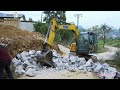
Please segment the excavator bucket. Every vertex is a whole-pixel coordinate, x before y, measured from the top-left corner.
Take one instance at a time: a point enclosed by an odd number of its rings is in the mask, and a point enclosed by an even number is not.
[[[42,53],[37,56],[38,60],[38,62],[39,62],[43,65],[51,67],[56,67],[57,65],[53,62],[52,58],[53,60],[53,55],[52,51],[49,50],[45,52],[40,52]]]

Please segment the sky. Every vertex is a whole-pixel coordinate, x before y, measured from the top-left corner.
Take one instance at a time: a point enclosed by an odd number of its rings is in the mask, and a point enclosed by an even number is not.
[[[82,18],[80,15],[79,20],[79,25],[85,28],[89,28],[96,25],[106,24],[113,27],[113,28],[118,29],[120,28],[120,11],[66,11],[66,22],[74,22],[77,26],[77,17],[76,19],[75,14],[82,14]],[[31,18],[35,21],[36,21],[40,20],[41,22],[41,13],[44,18],[45,14],[44,16],[43,11],[0,11],[2,13],[10,13],[14,14],[12,13],[17,12],[19,14],[24,14],[27,20],[30,18]]]

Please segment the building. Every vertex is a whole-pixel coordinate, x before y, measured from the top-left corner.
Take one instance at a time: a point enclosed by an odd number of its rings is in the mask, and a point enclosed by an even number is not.
[[[20,21],[20,28],[23,30],[27,30],[31,32],[35,31],[33,24],[35,24],[35,22],[31,21]]]
[[[9,25],[10,25],[14,26],[23,30],[27,30],[31,32],[34,31],[34,26],[32,25],[36,23],[32,21],[27,21],[25,15],[24,14],[20,14],[14,13],[16,14],[10,14],[0,13],[0,24]]]

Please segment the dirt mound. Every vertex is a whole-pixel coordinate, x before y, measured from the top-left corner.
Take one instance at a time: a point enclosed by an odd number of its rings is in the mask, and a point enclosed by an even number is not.
[[[9,51],[12,58],[16,56],[16,54],[21,52],[25,50],[27,51],[30,50],[40,50],[42,49],[42,45],[44,41],[45,38],[46,37],[41,34],[37,32],[31,32],[24,30],[19,29],[13,26],[7,25],[0,25],[0,42],[7,44],[10,40],[11,43],[7,46]],[[56,51],[60,52],[59,48],[57,44],[57,43],[54,42],[53,45],[53,49],[58,50]]]

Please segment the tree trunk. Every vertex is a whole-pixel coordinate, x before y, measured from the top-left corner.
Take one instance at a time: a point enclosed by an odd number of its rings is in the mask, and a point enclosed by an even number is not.
[[[105,38],[105,30],[103,28],[103,49],[105,45],[106,36]]]

